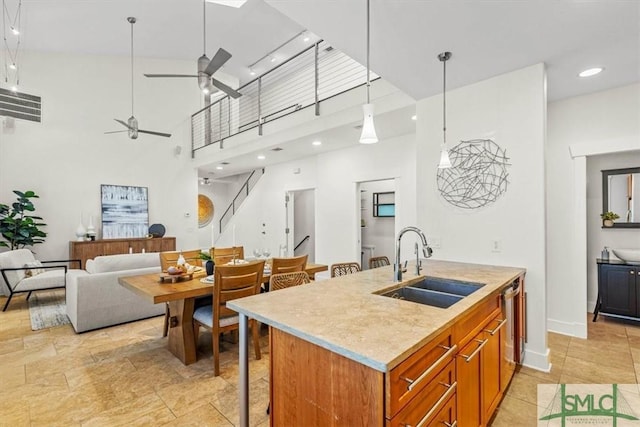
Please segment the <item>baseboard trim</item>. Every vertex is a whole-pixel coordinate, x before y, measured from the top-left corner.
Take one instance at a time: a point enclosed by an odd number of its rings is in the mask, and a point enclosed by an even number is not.
[[[544,372],[550,372],[551,368],[551,364],[549,361],[549,357],[550,351],[548,347],[544,353],[539,353],[531,350],[525,349],[524,359],[522,364],[527,367]]]
[[[557,333],[574,337],[586,339],[587,337],[587,327],[586,320],[584,323],[566,322],[556,320],[552,319],[547,319],[547,331]]]

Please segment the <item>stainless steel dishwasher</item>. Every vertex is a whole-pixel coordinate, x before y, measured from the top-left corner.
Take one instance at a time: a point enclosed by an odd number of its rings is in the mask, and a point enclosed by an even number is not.
[[[517,298],[520,292],[520,285],[518,281],[514,281],[513,283],[504,287],[502,291],[502,306],[503,316],[507,319],[506,326],[506,334],[505,357],[511,369],[515,369],[515,364],[521,360],[521,356],[516,354],[516,352],[521,350],[522,346],[515,341],[518,334],[518,332]]]

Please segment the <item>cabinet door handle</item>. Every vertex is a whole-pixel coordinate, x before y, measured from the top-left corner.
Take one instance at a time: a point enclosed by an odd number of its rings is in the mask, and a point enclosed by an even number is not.
[[[436,411],[440,410],[440,408],[449,398],[455,391],[457,386],[457,382],[453,382],[452,384],[439,383],[448,388],[447,390],[421,420],[416,425],[416,427],[422,427],[431,417]],[[405,427],[412,427],[412,425],[405,423]],[[455,423],[451,425],[456,425]]]
[[[409,383],[406,390],[410,391],[420,382],[426,378],[439,364],[453,354],[457,349],[457,344],[452,345],[454,346],[448,347],[440,345],[441,348],[447,350],[443,355],[428,368],[417,378],[414,380],[407,377],[401,377],[399,378]]]
[[[497,327],[492,330],[484,329],[484,331],[489,333],[492,337],[493,336],[498,332],[500,328],[502,328],[507,321],[508,319],[504,318],[506,319],[501,320],[495,319],[494,321],[500,322]]]
[[[465,362],[470,362],[481,350],[484,347],[488,341],[488,339],[481,340],[477,339],[474,340],[479,343],[478,347],[469,355],[460,354],[461,357],[465,358]]]

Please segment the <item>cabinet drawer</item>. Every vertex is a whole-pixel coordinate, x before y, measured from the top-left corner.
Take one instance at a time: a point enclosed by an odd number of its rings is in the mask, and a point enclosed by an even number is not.
[[[417,397],[413,399],[391,420],[387,424],[387,426],[400,427],[413,426],[411,427],[434,425],[439,417],[445,417],[445,414],[449,413],[447,420],[451,418],[455,419],[455,397],[457,385],[455,378],[455,361],[450,361],[422,390]]]
[[[451,329],[447,329],[392,370],[387,377],[387,391],[388,395],[387,418],[391,418],[427,385],[453,358],[456,352],[456,348],[454,344]]]
[[[477,308],[470,313],[459,320],[454,326],[454,335],[459,347],[463,346],[480,331],[491,317],[494,311],[500,308],[500,294],[496,294],[487,301],[483,303]]]

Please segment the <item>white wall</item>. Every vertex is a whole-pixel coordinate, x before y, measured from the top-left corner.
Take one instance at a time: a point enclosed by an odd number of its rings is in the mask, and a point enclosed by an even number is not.
[[[417,111],[417,177],[418,223],[428,237],[441,242],[441,248],[434,248],[434,258],[485,264],[523,267],[527,269],[526,280],[528,303],[528,342],[526,346],[525,364],[544,370],[549,368],[545,324],[545,246],[544,150],[545,130],[545,71],[542,63],[455,90],[447,93],[447,138],[451,145],[461,140],[490,137],[506,151],[510,164],[507,190],[495,203],[480,209],[463,211],[445,202],[437,193],[436,176],[442,132],[442,96],[436,96],[419,101]],[[501,252],[492,252],[492,240],[500,240],[502,248]]]
[[[177,79],[170,81],[143,78],[142,73],[171,69],[176,71],[193,69],[192,61],[169,61],[137,58],[135,70],[135,114],[141,129],[162,131],[172,133],[171,139],[141,134],[137,140],[129,140],[125,133],[104,135],[105,131],[123,129],[113,118],[127,120],[131,113],[129,56],[117,57],[22,52],[21,75],[22,90],[42,97],[42,124],[17,121],[14,133],[0,133],[0,201],[7,203],[15,199],[12,190],[34,190],[40,197],[36,202],[36,213],[44,218],[48,235],[45,243],[34,248],[40,259],[63,259],[68,257],[68,241],[75,239],[74,233],[82,216],[85,227],[91,214],[96,228],[100,230],[100,184],[144,186],[149,188],[149,223],[163,223],[166,227],[168,236],[176,236],[178,247],[197,246],[197,175],[190,158],[189,116],[200,107],[200,93],[194,81]],[[174,148],[182,146],[182,154],[176,156]]]
[[[390,261],[394,263],[395,255],[395,217],[373,217],[373,193],[380,192],[395,192],[395,184],[394,180],[380,180],[382,181],[365,182],[360,184],[360,190],[364,190],[361,196],[361,217],[365,222],[365,227],[361,228],[362,234],[362,243],[364,254],[363,269],[368,268],[368,260],[371,255],[369,251],[364,248],[366,246],[375,246],[373,252],[373,256],[387,256]]]
[[[290,225],[293,224],[292,230],[293,238],[291,252],[306,236],[310,236],[294,253],[295,256],[308,255],[308,262],[315,262],[315,244],[316,240],[315,231],[315,190],[303,190],[292,193],[292,201],[294,205],[293,213],[293,217],[290,221]]]
[[[396,229],[415,224],[415,163],[413,153],[415,149],[414,134],[382,141],[375,145],[365,146],[357,144],[356,134],[353,147],[267,167],[265,173],[219,240],[218,246],[232,245],[232,224],[236,225],[236,243],[244,245],[249,254],[256,245],[269,246],[273,254],[285,240],[285,217],[284,196],[286,192],[305,189],[315,189],[316,197],[315,210],[316,262],[327,264],[349,261],[360,261],[360,247],[358,243],[360,224],[358,182],[392,178],[396,178],[396,198],[398,206],[396,214]],[[267,234],[263,245],[260,230],[262,222],[266,223]],[[300,174],[294,174],[292,170],[300,168]],[[413,243],[406,242],[408,248]]]
[[[610,90],[550,103],[548,109],[548,133],[546,157],[547,191],[547,205],[548,313],[548,329],[562,333],[586,337],[587,323],[587,280],[587,270],[592,267],[596,255],[587,246],[588,218],[585,218],[587,186],[586,165],[585,157],[572,158],[571,148],[587,147],[580,152],[599,154],[634,148],[640,151],[640,83]]]
[[[587,157],[587,272],[587,296],[588,308],[591,313],[594,309],[597,296],[597,269],[596,258],[600,258],[603,247],[616,248],[640,248],[640,228],[603,228],[600,216],[602,212],[602,170],[635,167],[640,167],[640,150],[636,152],[620,153]],[[617,258],[610,253],[611,260]]]

